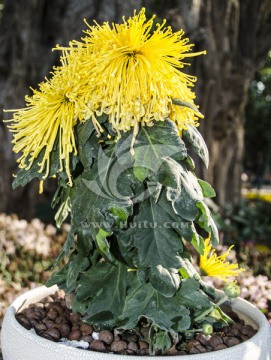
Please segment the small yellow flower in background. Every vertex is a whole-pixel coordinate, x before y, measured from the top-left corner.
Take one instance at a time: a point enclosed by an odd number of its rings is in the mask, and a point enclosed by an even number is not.
[[[238,267],[238,264],[230,264],[226,259],[230,252],[233,246],[229,247],[229,249],[223,254],[219,256],[215,253],[215,249],[212,249],[212,245],[210,243],[210,237],[205,240],[204,254],[200,256],[200,268],[204,276],[209,276],[214,277],[220,279],[224,281],[230,281],[229,278],[238,276],[244,269]]]
[[[243,192],[243,196],[248,199],[253,200],[259,200],[267,202],[271,202],[271,193],[267,192],[255,191],[248,191],[244,193]]]
[[[81,60],[89,70],[89,79],[92,90],[89,106],[97,111],[97,115],[104,113],[109,115],[109,121],[116,132],[127,131],[139,124],[152,126],[154,121],[161,121],[168,117],[176,123],[180,131],[187,128],[188,124],[196,125],[198,118],[202,116],[199,111],[186,107],[182,107],[172,104],[172,98],[187,102],[195,109],[194,100],[195,96],[191,89],[197,79],[180,71],[187,64],[182,61],[186,58],[199,55],[206,52],[188,53],[194,45],[188,43],[188,39],[183,37],[183,30],[173,33],[171,27],[165,27],[166,21],[154,27],[154,17],[147,21],[144,7],[139,13],[130,18],[122,24],[112,24],[112,28],[108,23],[101,25],[90,26],[86,32],[87,36],[80,42],[72,42],[70,47],[65,50],[72,50],[76,57],[76,47],[85,47],[86,51]]]

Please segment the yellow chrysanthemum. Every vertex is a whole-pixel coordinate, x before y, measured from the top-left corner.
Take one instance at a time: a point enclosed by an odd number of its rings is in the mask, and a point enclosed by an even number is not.
[[[230,281],[230,277],[235,277],[243,271],[245,270],[238,267],[238,264],[230,264],[226,259],[230,252],[233,246],[229,247],[229,249],[223,254],[219,256],[215,253],[215,249],[212,249],[212,245],[210,243],[210,237],[205,240],[204,254],[200,256],[200,268],[203,274],[209,276],[214,277],[220,279],[224,281]]]
[[[139,124],[151,126],[155,120],[163,120],[168,117],[177,123],[179,131],[186,128],[188,124],[196,124],[198,117],[202,116],[195,107],[193,100],[195,96],[191,89],[196,78],[185,74],[179,70],[184,67],[183,59],[203,53],[187,53],[193,47],[183,35],[183,30],[173,33],[170,27],[165,27],[165,21],[152,32],[153,18],[146,22],[145,8],[122,24],[110,26],[106,23],[89,27],[84,42],[71,42],[68,48],[57,48],[62,50],[61,66],[54,69],[51,79],[40,84],[38,90],[33,90],[33,96],[26,96],[26,108],[15,110],[10,128],[14,135],[14,152],[23,152],[18,161],[21,168],[29,169],[37,157],[44,151],[40,165],[40,172],[45,173],[44,178],[50,174],[50,158],[52,149],[57,147],[59,152],[59,171],[65,170],[69,179],[69,185],[73,184],[70,168],[70,153],[77,153],[73,129],[77,123],[91,117],[97,132],[103,130],[94,115],[108,114],[109,121],[117,133],[133,128],[137,129]],[[179,99],[192,107],[173,105],[173,99]]]
[[[59,157],[59,171],[62,171],[64,167],[69,179],[69,184],[72,184],[70,169],[70,152],[76,154],[76,149],[73,128],[78,121],[90,116],[92,113],[86,106],[86,99],[89,94],[89,90],[87,82],[82,81],[83,74],[76,57],[67,65],[64,55],[62,59],[62,66],[55,68],[50,80],[47,79],[39,85],[39,90],[33,90],[33,96],[26,96],[26,103],[27,107],[16,111],[13,116],[13,124],[9,126],[14,135],[13,141],[14,145],[13,149],[16,153],[23,152],[18,160],[20,168],[24,168],[29,169],[42,150],[44,150],[43,158],[39,164],[40,168],[39,172],[45,172],[44,179],[48,176],[50,169],[50,157],[54,146],[58,145]]]
[[[92,93],[89,105],[92,109],[96,109],[97,114],[105,113],[109,115],[109,120],[116,131],[126,131],[140,123],[144,125],[152,125],[154,120],[163,120],[168,117],[177,123],[179,130],[186,129],[188,124],[196,124],[198,117],[203,117],[199,112],[188,107],[180,107],[171,103],[174,98],[187,102],[193,106],[195,96],[190,88],[196,80],[194,76],[187,75],[180,71],[186,64],[181,61],[187,57],[195,56],[206,52],[194,53],[187,53],[192,47],[187,38],[183,38],[183,30],[173,33],[171,27],[165,27],[165,22],[156,25],[156,29],[152,32],[154,17],[146,22],[145,9],[142,9],[139,13],[130,18],[122,24],[113,24],[111,28],[107,22],[102,25],[90,26],[83,43],[73,42],[71,48],[75,54],[74,50],[78,45],[86,47],[86,55],[81,60],[89,70],[89,79]]]

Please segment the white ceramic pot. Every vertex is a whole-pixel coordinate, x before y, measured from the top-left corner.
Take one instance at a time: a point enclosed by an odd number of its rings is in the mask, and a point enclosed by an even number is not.
[[[3,322],[1,338],[3,356],[4,360],[126,360],[139,360],[141,357],[150,359],[150,357],[142,356],[121,355],[101,353],[73,348],[44,339],[27,330],[18,323],[15,317],[15,312],[19,309],[26,307],[31,303],[37,302],[46,296],[51,294],[57,290],[57,287],[45,288],[47,287],[41,287],[25,293],[17,298],[8,309]],[[242,344],[223,350],[212,352],[193,355],[181,356],[157,356],[154,360],[173,360],[171,359],[189,360],[271,360],[271,331],[269,323],[261,312],[254,306],[242,299],[238,298],[231,302],[231,308],[235,311],[249,324],[259,329],[255,336]]]

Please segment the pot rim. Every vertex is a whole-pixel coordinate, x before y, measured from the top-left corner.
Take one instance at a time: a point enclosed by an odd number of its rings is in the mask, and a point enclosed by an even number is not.
[[[49,348],[57,353],[61,354],[68,350],[69,354],[76,356],[81,359],[90,359],[89,352],[94,352],[94,351],[75,348],[64,345],[59,342],[54,342],[41,337],[34,333],[24,328],[15,318],[15,313],[20,309],[32,303],[36,302],[40,299],[53,293],[59,288],[56,285],[49,288],[43,286],[30,290],[16,298],[9,307],[4,319],[9,326],[13,327],[15,331],[19,333],[30,341],[38,344],[44,348]],[[245,348],[246,344],[251,340],[260,346],[266,333],[266,329],[269,324],[267,320],[260,310],[256,306],[241,298],[237,298],[225,303],[238,313],[238,315],[248,323],[255,327],[258,327],[257,332],[253,337],[233,347],[215,351],[218,358],[223,350],[223,354],[232,354],[233,348],[237,350],[238,349]],[[110,355],[116,359],[120,359],[124,360],[124,355],[101,352],[95,352],[96,359],[99,359],[103,360]],[[214,353],[212,352],[208,353],[205,353],[189,355],[180,355],[183,360],[195,358],[200,360],[203,355]],[[161,360],[172,359],[172,356],[155,356],[155,359]],[[139,355],[134,355],[129,355],[129,359],[134,360],[139,359]],[[243,307],[250,308],[249,315],[242,309]],[[141,358],[151,358],[149,356],[140,355]],[[1,336],[3,339],[3,328]],[[174,356],[177,360],[178,355]],[[221,290],[220,293],[224,293]]]

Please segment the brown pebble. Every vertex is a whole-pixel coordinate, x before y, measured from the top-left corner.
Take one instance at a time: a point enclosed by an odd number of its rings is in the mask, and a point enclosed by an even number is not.
[[[64,320],[67,320],[62,316],[58,316],[55,320],[55,324],[62,324],[64,322],[68,322]]]
[[[224,337],[224,339],[223,339],[225,344],[229,347],[231,347],[237,345],[241,343],[240,339],[239,339],[235,337]]]
[[[243,325],[238,322],[236,323],[230,327],[228,327],[229,329],[232,328],[236,328],[240,330],[241,332]]]
[[[220,350],[225,349],[228,347],[223,343],[219,344],[212,350]]]
[[[184,350],[182,350],[177,353],[180,355],[187,355],[187,352]]]
[[[121,340],[116,342],[115,341],[111,343],[110,348],[111,351],[116,352],[120,352],[127,349],[127,343],[124,341]]]
[[[70,316],[70,320],[72,323],[76,323],[77,324],[80,320],[82,316],[81,314],[77,313],[71,313]]]
[[[39,323],[39,321],[34,319],[29,319],[30,322],[32,327],[36,327],[34,326]]]
[[[41,319],[41,316],[34,311],[33,309],[27,308],[28,309],[24,309],[23,313],[28,319],[32,319],[39,320]]]
[[[241,335],[241,333],[239,329],[237,328],[232,327],[228,333],[227,332],[227,336],[229,336],[240,337]]]
[[[68,338],[70,340],[80,340],[80,339],[82,335],[81,331],[78,329],[76,330],[72,330],[69,335]]]
[[[65,323],[61,323],[63,324],[60,324],[58,328],[60,332],[62,338],[67,338],[69,335],[71,331],[71,329],[69,325],[70,324]]]
[[[135,352],[137,352],[138,348],[138,346],[136,342],[129,342],[127,348],[127,349],[131,350]]]
[[[44,332],[40,334],[40,336],[48,340],[54,341],[54,338],[47,333],[48,332]]]
[[[201,351],[196,348],[198,347],[192,347],[189,352],[189,354],[199,354],[200,352]]]
[[[199,345],[195,347],[201,352],[199,353],[205,353],[207,351],[205,347],[201,345]]]
[[[25,328],[28,330],[29,330],[33,327],[32,326],[29,320],[24,316],[20,314],[16,315],[16,318],[19,323]]]
[[[240,335],[242,336],[240,337],[242,341],[245,341],[249,339],[249,337],[244,335]]]
[[[46,325],[43,323],[39,323],[34,326],[36,327],[34,327],[36,332],[38,333],[46,331],[47,329]]]
[[[242,334],[246,336],[251,337],[255,334],[255,332],[254,328],[250,325],[247,325],[243,326],[241,330]]]
[[[80,329],[83,335],[91,335],[93,332],[93,326],[88,324],[82,324],[80,327]]]
[[[72,330],[80,330],[80,325],[76,324],[73,324],[72,326]]]
[[[59,317],[59,312],[54,308],[50,308],[47,314],[47,316],[50,320],[54,320]]]
[[[239,317],[237,313],[232,311],[227,311],[227,315],[233,320],[235,321],[239,321]]]
[[[148,349],[149,347],[148,343],[144,341],[139,341],[138,345],[139,343],[139,348],[142,349]]]
[[[197,340],[203,345],[208,345],[209,343],[209,341],[211,337],[211,335],[206,335],[202,333],[198,333],[195,338]]]
[[[58,341],[61,337],[59,330],[55,328],[52,328],[46,331],[46,333],[50,335],[54,340],[54,341]]]
[[[59,302],[52,302],[54,303],[50,303],[48,307],[47,306],[48,310],[53,309],[57,310],[57,311],[59,314],[60,315],[62,314],[64,310],[63,309]]]
[[[83,335],[81,338],[81,340],[85,341],[89,343],[90,343],[94,340],[93,339],[91,335]]]
[[[146,349],[140,349],[137,351],[137,355],[146,355],[147,352]]]
[[[134,355],[135,353],[133,350],[127,349],[126,352],[127,355]]]
[[[47,327],[47,329],[49,329],[54,326],[54,321],[53,321],[46,317],[47,318],[42,319],[42,323],[44,323]]]
[[[39,316],[40,319],[44,318],[45,316],[46,318],[47,312],[44,308],[35,308],[34,311],[37,316]]]
[[[128,332],[125,332],[121,334],[122,340],[124,340],[128,342],[137,342],[138,340],[138,336],[136,334]]]
[[[106,347],[104,343],[102,341],[98,340],[93,340],[90,345],[90,349],[95,351],[99,351],[103,352],[106,351]]]
[[[165,355],[170,356],[174,356],[179,355],[179,354],[178,350],[174,349],[172,349],[168,351],[165,353]]]
[[[114,338],[113,334],[110,331],[106,330],[102,330],[99,334],[99,340],[100,340],[107,344],[108,345],[109,345],[113,342]]]
[[[187,348],[189,352],[193,347],[194,347],[201,344],[200,343],[198,340],[193,339],[191,340],[187,343]]]
[[[120,341],[121,339],[119,335],[115,335],[114,338],[115,343],[116,341]]]
[[[209,345],[213,347],[214,348],[219,344],[223,343],[223,341],[221,337],[217,335],[212,335],[209,341]]]

